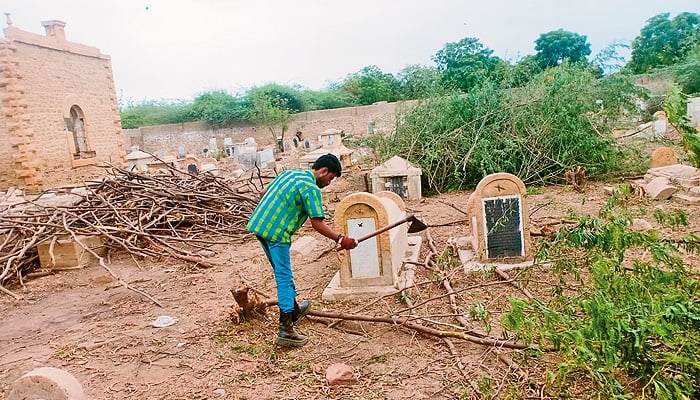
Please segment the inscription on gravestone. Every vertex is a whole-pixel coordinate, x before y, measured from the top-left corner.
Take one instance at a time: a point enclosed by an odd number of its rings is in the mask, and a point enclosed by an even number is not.
[[[379,256],[376,236],[362,242],[354,249],[350,251],[351,270],[353,278],[363,278],[376,277],[380,276]],[[376,230],[374,218],[356,218],[347,220],[348,236],[357,238],[370,233]]]
[[[486,237],[487,258],[518,257],[523,256],[523,244],[521,207],[520,196],[503,196],[505,197],[486,198],[482,199]]]

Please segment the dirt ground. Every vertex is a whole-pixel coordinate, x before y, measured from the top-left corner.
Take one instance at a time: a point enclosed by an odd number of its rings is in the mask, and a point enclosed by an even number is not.
[[[309,343],[300,349],[282,349],[274,345],[277,328],[277,307],[270,307],[265,315],[239,325],[231,322],[230,311],[233,300],[230,289],[247,284],[274,298],[275,291],[272,272],[256,240],[217,247],[216,268],[200,269],[175,260],[136,260],[122,254],[111,254],[109,267],[124,280],[162,303],[161,308],[147,298],[116,284],[107,271],[95,263],[83,269],[67,271],[27,281],[24,288],[15,288],[24,301],[0,294],[0,400],[8,394],[12,382],[35,367],[50,366],[64,369],[80,380],[89,399],[436,399],[477,398],[473,393],[475,386],[497,398],[507,398],[513,381],[530,382],[521,398],[540,398],[541,372],[527,365],[513,366],[510,351],[454,339],[449,343],[392,324],[350,321],[333,324],[329,320],[311,316],[300,323],[299,330],[309,335]],[[328,303],[321,300],[321,293],[339,267],[333,243],[304,226],[299,235],[316,235],[319,243],[309,256],[294,256],[295,279],[300,298],[312,299],[314,309],[383,316],[394,314],[406,308],[398,295],[361,301]],[[582,194],[563,186],[542,187],[525,197],[531,213],[533,231],[566,216],[571,209],[580,214],[596,215],[609,197],[600,183],[587,183]],[[431,239],[439,251],[447,247],[447,239],[468,234],[464,210],[470,191],[427,198],[407,205],[430,229],[418,234],[424,236],[421,260],[428,250],[427,239]],[[499,278],[486,274],[467,275],[459,268],[453,269],[451,278],[454,289],[475,288],[461,291],[458,299],[466,316],[473,305],[482,303],[491,314],[492,336],[499,337],[499,312],[507,308],[506,295],[523,295],[516,287],[506,284],[478,287]],[[416,287],[407,293],[415,304],[446,292],[431,279],[429,270],[416,268]],[[639,208],[685,209],[691,224],[687,229],[698,234],[700,208],[672,201],[656,202],[637,197]],[[329,364],[344,363],[351,366],[358,380],[357,384],[331,387],[324,376]],[[452,313],[445,299],[420,307],[420,314],[429,317]],[[343,194],[358,189],[351,173],[341,191],[324,194],[330,211]],[[178,319],[172,326],[157,328],[150,325],[158,316],[170,316]],[[547,288],[544,281],[530,281],[532,294]],[[487,327],[474,319],[472,329],[487,334]],[[647,215],[647,222],[660,229],[651,216]]]

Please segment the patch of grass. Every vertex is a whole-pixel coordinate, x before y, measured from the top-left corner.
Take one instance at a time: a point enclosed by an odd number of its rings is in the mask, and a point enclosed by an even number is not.
[[[654,210],[654,216],[657,222],[662,225],[671,227],[688,226],[688,218],[687,214],[684,210],[668,211],[658,208]]]
[[[542,194],[542,189],[536,186],[527,186],[526,189],[526,194],[529,195],[537,195]]]
[[[383,364],[387,363],[389,357],[385,354],[380,354],[378,355],[373,355],[366,363],[367,365],[378,364]]]

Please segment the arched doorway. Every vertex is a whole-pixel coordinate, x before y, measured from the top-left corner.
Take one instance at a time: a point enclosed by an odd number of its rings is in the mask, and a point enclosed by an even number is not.
[[[90,148],[88,137],[85,126],[85,118],[82,109],[76,105],[70,107],[70,117],[66,119],[66,124],[68,129],[72,134],[74,146],[73,158],[78,159],[91,158],[96,156],[95,152]]]

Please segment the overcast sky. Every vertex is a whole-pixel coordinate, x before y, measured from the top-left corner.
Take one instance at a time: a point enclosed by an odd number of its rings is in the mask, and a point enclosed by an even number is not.
[[[376,65],[384,71],[395,74],[410,64],[434,65],[430,58],[448,42],[456,42],[466,37],[476,37],[497,56],[510,60],[534,53],[534,42],[542,33],[562,29],[587,36],[593,55],[615,41],[629,42],[638,35],[646,20],[659,13],[670,12],[672,17],[683,11],[700,13],[700,0],[491,0],[479,1],[457,0],[176,0],[11,0],[2,2],[2,12],[10,13],[14,26],[25,31],[44,34],[41,21],[57,19],[66,22],[67,40],[96,47],[111,58],[118,97],[124,102],[131,101],[174,99],[190,100],[203,91],[220,90],[234,93],[271,82],[288,85],[298,84],[311,89],[322,89],[369,65]]]

